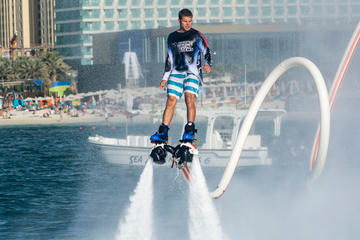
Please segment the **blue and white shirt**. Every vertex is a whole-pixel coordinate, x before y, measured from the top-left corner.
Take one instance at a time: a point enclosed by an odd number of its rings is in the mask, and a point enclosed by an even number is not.
[[[162,79],[168,81],[170,74],[185,73],[183,72],[191,73],[197,76],[200,80],[200,85],[202,85],[201,57],[201,52],[204,56],[205,64],[212,66],[211,53],[206,40],[204,36],[200,32],[192,28],[188,31],[181,33],[176,31],[171,33],[168,37],[168,51],[165,66],[165,71]]]

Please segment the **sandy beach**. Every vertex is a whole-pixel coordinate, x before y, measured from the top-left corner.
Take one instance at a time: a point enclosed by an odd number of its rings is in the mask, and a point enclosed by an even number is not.
[[[42,110],[33,114],[33,112],[21,111],[10,111],[10,119],[6,119],[0,118],[0,127],[10,126],[37,125],[56,125],[79,124],[83,124],[87,125],[92,124],[106,124],[126,122],[126,116],[119,114],[113,117],[109,117],[108,122],[106,121],[105,117],[99,114],[80,114],[76,117],[66,114],[53,114],[48,117],[44,117],[44,113],[48,112],[50,111]]]

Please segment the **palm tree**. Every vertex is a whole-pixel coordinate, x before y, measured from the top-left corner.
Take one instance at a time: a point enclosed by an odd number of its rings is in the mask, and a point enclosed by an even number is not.
[[[13,69],[19,76],[20,80],[29,80],[30,76],[29,70],[30,66],[30,58],[25,56],[21,56],[17,58],[15,59],[17,60],[13,61]]]
[[[66,64],[58,54],[58,53],[54,51],[52,52],[48,52],[42,57],[42,61],[44,64],[47,71],[48,75],[45,79],[44,90],[45,95],[47,95],[52,82],[57,81],[58,78],[62,77],[66,77],[66,75],[69,71],[70,70],[70,66]]]

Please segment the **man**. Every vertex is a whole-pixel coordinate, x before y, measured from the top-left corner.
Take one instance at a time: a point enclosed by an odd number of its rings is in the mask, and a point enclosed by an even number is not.
[[[182,9],[179,13],[179,20],[180,28],[176,31],[171,33],[168,37],[168,52],[165,67],[165,72],[159,87],[164,90],[167,84],[167,100],[165,109],[163,115],[162,123],[156,133],[150,137],[150,142],[168,142],[168,134],[169,126],[174,114],[174,108],[184,92],[187,111],[187,121],[182,138],[183,141],[194,141],[196,131],[194,122],[196,117],[195,98],[198,94],[199,88],[202,84],[202,73],[201,68],[207,73],[211,72],[211,54],[206,40],[200,32],[192,28],[192,14],[190,10],[186,9]],[[201,52],[204,56],[205,62],[204,66],[201,66]]]

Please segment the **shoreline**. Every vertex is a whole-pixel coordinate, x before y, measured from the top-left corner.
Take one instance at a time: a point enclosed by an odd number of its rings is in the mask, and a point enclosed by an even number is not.
[[[128,122],[129,124],[140,123],[157,123],[159,119],[155,119],[148,115],[144,114],[140,114],[128,119],[125,115],[117,115],[110,117],[107,122],[104,116],[94,115],[89,114],[84,116],[72,117],[68,115],[64,114],[61,119],[60,115],[51,115],[47,119],[39,115],[26,114],[20,113],[22,114],[15,114],[11,116],[11,119],[0,119],[0,127],[32,126],[40,125],[41,126],[47,126],[52,125],[56,126],[69,125],[88,125],[95,124],[100,125],[125,123]],[[283,121],[310,121],[317,120],[320,115],[319,113],[309,112],[287,112],[283,117]],[[182,121],[178,116],[174,116],[173,122]]]

